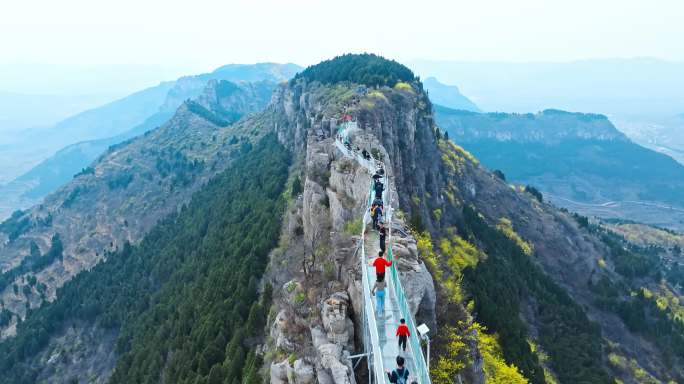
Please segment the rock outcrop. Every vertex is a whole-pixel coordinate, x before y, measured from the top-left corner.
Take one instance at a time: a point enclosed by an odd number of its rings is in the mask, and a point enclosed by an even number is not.
[[[282,294],[276,296],[276,307],[280,309],[271,326],[271,348],[282,348],[287,340],[295,341],[295,357],[313,361],[315,378],[319,383],[355,383],[355,375],[349,355],[358,353],[361,349],[361,309],[362,305],[360,259],[358,252],[358,236],[361,230],[360,221],[366,207],[371,174],[352,159],[347,158],[335,147],[334,140],[336,129],[343,114],[355,110],[363,96],[351,87],[341,87],[352,96],[343,102],[330,97],[340,89],[299,82],[283,87],[275,92],[269,112],[280,117],[274,124],[280,140],[301,156],[301,168],[294,173],[302,180],[303,190],[300,196],[293,196],[282,236],[285,247],[275,252],[279,259],[272,258],[268,280],[284,288]],[[405,284],[412,312],[423,321],[435,326],[435,311],[436,295],[431,276],[419,258],[414,240],[402,222],[398,220],[395,225],[396,251],[401,279]],[[394,158],[372,131],[358,130],[350,133],[353,143],[373,151],[385,161],[389,174],[395,173]],[[291,299],[292,295],[320,309],[316,312],[308,312],[306,320],[296,309]],[[283,325],[287,323],[308,324],[309,338],[302,338]],[[405,199],[398,195],[396,184],[398,178],[393,178],[389,187],[396,199],[393,204],[398,208]],[[281,377],[283,360],[271,362],[271,377]],[[276,268],[272,265],[277,262],[286,264]],[[304,328],[298,326],[296,332],[301,332]]]

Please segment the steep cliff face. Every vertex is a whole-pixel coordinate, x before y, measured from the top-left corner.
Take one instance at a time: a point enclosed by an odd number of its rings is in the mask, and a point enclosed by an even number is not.
[[[300,155],[292,176],[303,187],[300,192],[293,195],[287,211],[280,247],[273,253],[266,280],[276,287],[283,287],[277,293],[270,326],[270,339],[266,363],[270,364],[269,377],[272,383],[350,383],[367,380],[364,372],[356,377],[349,356],[362,351],[362,307],[361,268],[358,251],[360,227],[367,200],[371,174],[352,159],[345,157],[333,144],[340,118],[345,114],[359,115],[370,99],[365,91],[352,84],[340,84],[329,86],[298,80],[277,90],[268,113],[276,117],[274,123],[280,139]],[[422,321],[435,325],[435,293],[432,279],[423,262],[419,259],[415,240],[402,221],[394,223],[397,229],[395,254],[399,262],[398,267],[407,291],[412,312]],[[385,148],[382,141],[370,130],[350,132],[352,143],[381,154],[389,172],[398,169],[390,153],[397,150]],[[397,188],[398,179],[394,179],[389,186],[395,195],[399,194],[399,206],[403,200]],[[405,104],[407,114],[411,102],[410,98]]]
[[[265,86],[259,85],[238,86],[227,82],[212,82],[197,101],[182,105],[168,123],[150,133],[114,147],[74,178],[72,182],[46,198],[43,203],[13,217],[2,225],[0,255],[2,300],[5,308],[16,315],[8,327],[3,327],[3,336],[12,335],[17,319],[24,317],[27,309],[35,307],[45,300],[53,300],[57,289],[78,273],[91,268],[102,260],[106,252],[122,247],[125,242],[136,243],[161,219],[180,208],[205,183],[229,164],[229,159],[262,134],[240,123],[230,125],[242,116],[259,110],[269,102],[270,96]],[[60,252],[55,249],[55,234],[60,240]]]

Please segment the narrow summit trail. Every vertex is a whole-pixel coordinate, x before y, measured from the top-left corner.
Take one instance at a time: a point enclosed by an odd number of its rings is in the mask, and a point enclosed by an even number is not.
[[[388,229],[386,253],[386,258],[394,263],[386,269],[385,307],[383,313],[378,313],[375,298],[371,291],[375,283],[375,267],[368,264],[379,254],[379,236],[377,231],[370,228],[371,219],[370,210],[374,195],[371,176],[380,168],[388,171],[382,162],[365,159],[361,153],[348,149],[342,141],[347,139],[348,131],[358,129],[356,122],[349,122],[341,125],[338,138],[335,143],[337,147],[344,155],[354,159],[369,172],[369,195],[363,218],[363,227],[361,235],[361,254],[362,276],[364,299],[364,347],[370,371],[369,377],[372,383],[389,383],[387,372],[392,372],[396,367],[396,359],[398,355],[405,359],[405,366],[409,371],[410,375],[407,383],[431,384],[431,382],[415,324],[393,259],[392,246],[392,216],[393,212],[391,191],[388,173],[384,172],[381,180],[385,188],[382,195],[385,214],[383,219]],[[405,351],[399,349],[399,339],[395,332],[403,317],[411,333]]]

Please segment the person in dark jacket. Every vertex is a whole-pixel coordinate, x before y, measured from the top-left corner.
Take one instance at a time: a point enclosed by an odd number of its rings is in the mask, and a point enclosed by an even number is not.
[[[384,187],[383,183],[378,180],[374,183],[375,198],[377,199],[382,198],[382,192],[384,191]]]
[[[397,356],[396,358],[397,368],[390,372],[388,370],[387,374],[389,378],[390,383],[403,384],[409,384],[408,378],[409,380],[410,373],[408,369],[404,367],[405,361],[403,357]]]
[[[384,252],[385,252],[386,248],[386,243],[387,229],[382,221],[379,224],[379,228],[378,233],[379,231],[380,250]]]
[[[378,222],[381,221],[383,213],[383,207],[381,206],[374,206],[374,208],[372,207],[371,215],[372,221],[372,225],[373,229],[378,229]]]

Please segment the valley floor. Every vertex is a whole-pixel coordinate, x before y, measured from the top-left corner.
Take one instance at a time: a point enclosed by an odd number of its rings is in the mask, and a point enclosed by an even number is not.
[[[559,196],[544,193],[544,197],[551,201],[555,205],[565,208],[572,212],[576,212],[584,216],[594,216],[602,218],[614,218],[626,220],[635,220],[642,223],[675,230],[680,232],[684,232],[684,209],[651,202],[629,201],[610,201],[603,203],[583,203]]]

